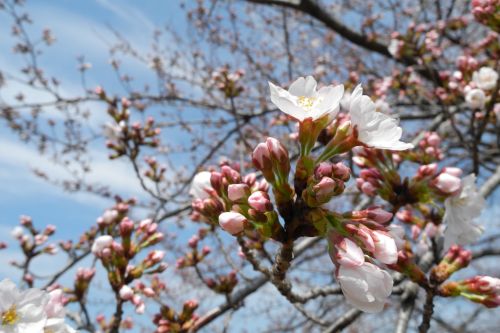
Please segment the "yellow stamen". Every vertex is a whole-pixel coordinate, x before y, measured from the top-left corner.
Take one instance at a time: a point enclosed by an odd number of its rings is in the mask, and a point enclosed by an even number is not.
[[[298,105],[307,110],[308,111],[312,108],[316,99],[315,97],[311,97],[299,96],[297,102],[298,100]]]
[[[15,305],[12,305],[8,310],[2,313],[2,324],[3,326],[8,325],[12,325],[14,324],[20,319],[18,314],[17,314]]]

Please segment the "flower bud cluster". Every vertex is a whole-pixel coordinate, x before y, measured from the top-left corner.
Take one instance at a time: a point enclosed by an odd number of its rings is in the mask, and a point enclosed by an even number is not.
[[[414,155],[412,155],[412,159],[421,163],[422,164],[428,164],[434,161],[443,159],[444,155],[440,148],[441,142],[441,138],[438,133],[434,132],[425,132],[423,139],[419,141],[418,146],[418,150],[415,151]]]
[[[204,281],[207,286],[212,290],[217,293],[230,295],[233,290],[236,286],[238,282],[236,271],[232,271],[226,275],[221,275],[217,276],[214,280],[213,278],[208,278]]]
[[[141,146],[152,147],[157,147],[159,144],[159,136],[161,129],[155,126],[155,119],[149,116],[143,124],[137,121],[131,123],[130,114],[130,107],[134,104],[125,97],[119,101],[115,98],[109,98],[103,88],[97,87],[95,93],[108,104],[108,114],[112,117],[113,122],[107,123],[104,127],[104,134],[108,140],[106,143],[107,147],[113,151],[110,155],[111,160],[122,156],[127,155],[135,159],[138,155]],[[134,106],[137,108],[142,108],[137,102]]]
[[[200,229],[197,234],[194,235],[189,239],[188,244],[190,251],[186,253],[183,257],[177,259],[176,268],[180,269],[188,267],[194,267],[206,258],[211,252],[211,248],[207,246],[203,246],[200,250],[199,245],[200,241],[206,237],[207,233],[207,229]]]
[[[268,193],[269,186],[266,180],[257,181],[256,174],[252,173],[242,177],[239,171],[239,166],[224,162],[219,171],[201,172],[194,177],[190,193],[194,196],[192,217],[196,220],[202,219],[211,225],[218,223],[221,228],[232,235],[240,234],[246,229],[250,230],[255,229],[266,237],[273,237],[279,227],[279,223]],[[189,260],[181,265],[197,263],[195,261]]]
[[[350,212],[343,215],[341,221],[335,229],[331,229],[328,235],[330,257],[337,267],[336,276],[348,303],[366,312],[380,312],[392,290],[393,281],[389,274],[364,258],[370,256],[382,264],[389,265],[397,263],[398,257],[398,250],[395,238],[383,224],[389,222],[393,215],[376,206],[367,210]]]
[[[461,188],[461,181],[460,176],[462,175],[462,171],[460,168],[452,167],[444,167],[438,175],[429,182],[429,185],[441,195],[446,196],[453,195],[459,192]],[[434,168],[434,166],[431,167]]]
[[[177,312],[170,307],[165,305],[161,307],[160,312],[155,315],[153,322],[157,327],[154,333],[163,333],[178,332],[187,333],[192,328],[196,321],[199,317],[194,313],[198,306],[199,305],[197,300],[189,300],[185,302],[181,311]]]
[[[159,165],[155,158],[153,157],[146,157],[145,160],[146,163],[149,168],[144,172],[144,176],[156,183],[158,183],[164,180],[164,175],[166,171],[166,167],[162,165]]]
[[[449,297],[452,296],[462,296],[474,302],[482,304],[487,307],[492,308],[500,306],[500,279],[498,278],[487,276],[475,276],[475,277],[460,281],[454,282],[448,282],[440,286],[439,291],[441,296]]]
[[[496,0],[472,0],[472,12],[476,20],[481,23],[493,29],[493,31],[498,31],[500,28],[500,1]]]
[[[84,299],[86,294],[87,294],[90,283],[94,276],[96,272],[96,268],[86,268],[80,267],[77,271],[75,277],[74,285],[74,289],[69,293],[72,293],[75,298],[71,298],[70,301],[80,301]]]
[[[43,230],[38,230],[34,225],[31,217],[27,216],[20,216],[20,224],[12,229],[11,235],[18,243],[25,257],[24,263],[19,263],[12,260],[11,264],[17,267],[22,268],[25,264],[30,262],[33,259],[43,254],[53,255],[58,252],[58,247],[53,243],[49,243],[49,237],[53,236],[56,230],[56,226],[48,224]],[[27,285],[32,286],[34,282],[34,278],[31,274],[27,273],[22,278],[29,284]],[[6,244],[2,242],[0,248],[7,248]]]
[[[108,273],[108,280],[113,290],[120,296],[122,300],[131,302],[135,307],[136,313],[144,313],[145,306],[140,294],[143,290],[129,286],[133,281],[137,281],[144,275],[152,275],[163,272],[167,267],[163,260],[166,252],[159,250],[150,250],[138,263],[134,262],[139,253],[143,253],[147,249],[161,242],[165,236],[158,229],[158,224],[150,219],[146,219],[136,223],[126,216],[129,209],[129,203],[119,202],[111,209],[107,210],[98,220],[99,231],[101,235],[92,240],[91,251],[101,262]]]
[[[160,275],[154,274],[150,280],[150,284],[151,283],[149,287],[147,286],[141,281],[140,280],[136,281],[134,289],[136,293],[140,293],[149,298],[155,298],[160,296],[161,292],[162,292],[166,289],[166,285],[160,280],[159,276]]]
[[[350,179],[350,169],[341,162],[335,164],[328,162],[322,162],[316,167],[313,175],[308,180],[306,189],[302,193],[302,198],[309,207],[318,207],[330,201],[335,196],[342,194],[345,188],[345,183]]]
[[[212,80],[215,86],[222,92],[223,92],[226,98],[233,98],[238,96],[244,91],[244,87],[241,85],[240,81],[245,74],[245,72],[243,69],[239,69],[234,72],[230,72],[228,67],[226,66],[212,73]]]
[[[441,283],[448,279],[453,273],[463,268],[467,267],[473,257],[470,251],[464,249],[457,245],[451,246],[446,254],[439,264],[432,269],[431,274],[431,280],[432,280],[438,283]]]

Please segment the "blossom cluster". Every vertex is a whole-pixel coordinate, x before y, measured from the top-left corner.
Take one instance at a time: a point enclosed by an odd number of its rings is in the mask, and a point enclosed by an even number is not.
[[[135,223],[126,215],[129,209],[128,204],[122,202],[117,204],[113,209],[108,209],[97,221],[101,235],[95,238],[92,243],[91,251],[100,261],[108,273],[108,280],[114,292],[125,302],[133,303],[136,313],[143,314],[145,309],[145,304],[141,296],[154,297],[158,294],[152,289],[145,287],[139,279],[145,275],[154,275],[162,272],[168,267],[163,261],[166,252],[159,250],[150,250],[145,257],[137,263],[135,261],[136,257],[140,252],[161,242],[165,236],[158,229],[158,224],[149,219]],[[138,287],[133,288],[129,285],[135,281]]]
[[[278,139],[270,137],[256,146],[252,154],[253,165],[260,172],[261,182],[256,173],[241,175],[239,163],[223,162],[220,171],[202,171],[193,178],[190,194],[194,197],[192,219],[210,224],[211,228],[218,224],[225,231],[240,238],[255,238],[256,233],[264,241],[269,238],[284,244],[303,236],[321,236],[328,240],[330,256],[336,267],[335,275],[348,302],[359,309],[368,312],[382,311],[392,290],[393,280],[387,269],[398,271],[428,290],[433,283],[442,283],[456,271],[466,266],[470,258],[465,254],[456,255],[456,246],[468,244],[476,240],[481,233],[482,228],[474,223],[485,203],[476,187],[474,174],[462,178],[462,170],[455,167],[439,168],[438,163],[443,157],[440,135],[433,132],[425,133],[416,148],[412,144],[401,141],[402,130],[395,118],[379,110],[381,106],[364,94],[360,84],[351,92],[345,94],[343,85],[321,87],[318,91],[316,81],[311,76],[294,81],[287,90],[270,83],[271,101],[288,116],[298,122],[299,153],[294,167],[288,150]],[[329,204],[335,197],[343,195],[352,172],[342,161],[348,151],[354,153],[353,162],[361,170],[355,184],[365,195],[381,197],[391,208],[377,206],[340,213],[333,211]],[[416,255],[402,226],[393,222],[394,213],[402,223],[411,226],[413,241],[420,239],[417,254],[430,250],[429,238],[444,236],[444,249],[453,250],[429,277],[415,262]],[[495,81],[488,69],[483,68],[472,75],[476,86],[491,90],[487,82]],[[412,178],[402,178],[399,168],[405,160],[419,165]],[[191,256],[188,265],[196,265],[197,256]],[[442,206],[440,211],[433,210],[437,201]],[[293,171],[293,183],[288,182]],[[183,258],[182,266],[188,262]]]

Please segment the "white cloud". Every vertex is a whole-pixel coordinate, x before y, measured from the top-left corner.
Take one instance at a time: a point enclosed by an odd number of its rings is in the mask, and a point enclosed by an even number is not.
[[[46,193],[68,197],[63,191],[50,186],[44,181],[34,175],[32,171],[35,167],[54,177],[64,177],[65,173],[64,169],[51,161],[44,156],[40,156],[32,147],[9,138],[0,136],[1,143],[0,148],[0,156],[6,156],[0,162],[0,181],[2,185],[0,197],[21,199],[28,196]],[[130,164],[118,160],[110,161],[105,151],[94,150],[89,153],[93,158],[91,173],[85,178],[88,182],[108,186],[118,193],[143,198],[144,194]],[[105,208],[109,203],[91,194],[79,193],[69,196],[76,201]]]
[[[110,1],[106,0],[95,0],[99,5],[111,12],[116,16],[120,17],[126,21],[129,24],[137,25],[138,23],[150,30],[151,33],[155,28],[155,26],[151,20],[141,12],[139,8],[128,5],[122,2],[118,6]]]

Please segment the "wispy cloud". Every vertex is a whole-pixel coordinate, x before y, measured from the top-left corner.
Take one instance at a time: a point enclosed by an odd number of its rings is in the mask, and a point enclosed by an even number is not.
[[[141,12],[139,8],[125,4],[124,2],[120,2],[119,5],[108,0],[95,0],[101,6],[114,14],[114,15],[123,19],[129,24],[135,25],[140,24],[151,32],[155,29],[155,26],[151,20],[145,15]]]
[[[35,167],[54,177],[64,177],[64,169],[43,156],[39,155],[33,148],[8,137],[0,136],[1,143],[0,148],[0,155],[5,157],[0,162],[0,181],[2,185],[2,191],[0,191],[0,197],[21,199],[25,197],[32,197],[37,194],[48,192],[54,195],[61,195],[69,198],[62,190],[51,189],[47,183],[34,175],[32,171]],[[135,196],[140,198],[144,195],[130,165],[119,161],[108,161],[106,151],[94,150],[89,153],[93,157],[92,170],[86,178],[88,182],[109,186],[112,190],[125,195]],[[92,195],[86,194],[77,194],[70,197],[77,201],[93,205],[103,206],[107,203]]]

